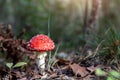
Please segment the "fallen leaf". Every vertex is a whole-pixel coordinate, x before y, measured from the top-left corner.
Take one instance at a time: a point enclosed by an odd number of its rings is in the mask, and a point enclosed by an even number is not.
[[[70,65],[70,67],[76,76],[79,75],[82,77],[86,76],[88,73],[85,67],[82,67],[77,64],[73,63],[75,64]]]
[[[71,62],[68,60],[60,59],[59,58],[57,62],[59,62],[65,64],[69,64]]]
[[[49,78],[52,78],[50,79],[55,78],[59,76],[55,73],[52,74],[52,76],[51,74]]]
[[[93,75],[89,75],[85,77],[81,80],[99,80],[94,78],[96,77]]]
[[[0,36],[0,41],[4,40],[4,37]]]
[[[91,72],[91,73],[95,71],[97,68],[98,67],[94,67],[93,65],[89,67],[87,67],[87,70]]]

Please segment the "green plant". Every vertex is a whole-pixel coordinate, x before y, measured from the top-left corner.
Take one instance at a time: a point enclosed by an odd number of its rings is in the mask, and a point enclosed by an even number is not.
[[[27,65],[27,63],[25,62],[18,62],[18,64],[17,62],[14,66],[13,63],[6,63],[6,65],[11,71],[11,69],[21,67]]]
[[[60,45],[59,43],[53,55],[52,56],[50,51],[49,53],[50,53],[48,57],[49,57],[48,60],[48,69],[50,69],[56,62],[57,61],[56,58],[57,53],[60,46]]]
[[[106,32],[104,37],[103,38],[104,40],[101,45],[101,49],[99,50],[99,54],[102,58],[103,60],[103,58],[106,59],[106,57],[108,62],[109,60],[110,64],[112,62],[117,63],[118,61],[119,58],[120,60],[120,33],[118,32],[117,31],[114,27],[110,27],[112,28],[109,28]]]
[[[7,64],[6,62],[6,65],[9,69],[8,74],[12,75],[12,69],[25,66],[26,65],[28,64],[25,62],[19,62],[14,65],[13,64],[12,62],[8,62]],[[12,78],[13,77],[9,76],[9,79],[12,80]]]
[[[48,58],[47,69],[49,69],[53,66],[56,61],[55,58],[57,54],[57,52],[59,48],[60,44],[59,46],[59,43],[56,49],[54,54],[52,55],[50,50],[48,53]],[[47,27],[48,29],[47,30],[49,38],[51,34],[51,25],[50,27],[51,19],[51,15],[49,13],[48,20],[47,25],[48,23]]]
[[[98,76],[104,76],[108,79],[106,80],[120,80],[120,73],[114,70],[112,70],[108,72],[106,72],[102,70],[99,68],[97,70],[96,68],[95,74]]]

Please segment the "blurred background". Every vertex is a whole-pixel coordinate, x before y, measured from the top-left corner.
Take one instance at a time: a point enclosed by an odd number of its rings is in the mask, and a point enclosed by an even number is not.
[[[120,20],[120,15],[119,17],[120,11],[120,0],[0,0],[0,23],[3,24],[11,24],[13,29],[14,34],[18,34],[23,30],[21,29],[25,29],[26,31],[23,37],[23,39],[28,40],[32,37],[37,34],[41,34],[42,33],[47,35],[50,34],[50,37],[54,40],[56,44],[61,44],[60,50],[74,49],[78,49],[82,46],[83,46],[87,43],[88,43],[93,46],[91,47],[95,47],[98,45],[99,41],[99,37],[102,37],[106,31],[109,27],[113,26],[118,30],[119,30]],[[93,41],[94,39],[94,43]]]

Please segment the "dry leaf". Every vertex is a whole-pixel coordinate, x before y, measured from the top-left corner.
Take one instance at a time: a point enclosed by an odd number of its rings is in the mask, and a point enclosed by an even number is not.
[[[55,73],[52,74],[52,76],[51,74],[49,78],[55,78],[59,76]]]
[[[70,67],[73,71],[76,76],[79,75],[82,77],[86,76],[88,73],[85,67],[82,67],[77,64],[73,63],[75,64],[70,65]]]
[[[99,80],[94,78],[96,77],[93,75],[89,75],[85,77],[81,80]]]
[[[0,41],[4,40],[4,37],[0,36]]]
[[[92,73],[93,72],[98,68],[104,68],[104,65],[98,65],[96,66],[92,65],[92,66],[85,68]]]
[[[93,65],[89,67],[87,67],[87,70],[91,72],[91,73],[95,71],[97,67],[94,67]]]

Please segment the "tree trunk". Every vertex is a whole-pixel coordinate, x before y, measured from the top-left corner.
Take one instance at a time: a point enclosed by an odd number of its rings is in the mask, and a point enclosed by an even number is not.
[[[92,0],[92,7],[90,15],[90,18],[88,15],[88,0],[86,0],[86,4],[85,8],[86,6],[85,10],[84,15],[85,13],[84,18],[83,28],[84,34],[84,39],[86,42],[85,47],[84,45],[83,53],[84,53],[93,47],[92,46],[92,45],[89,43],[94,41],[94,36],[97,32],[99,28],[99,22],[100,12],[102,0]]]
[[[92,8],[89,21],[88,24],[88,28],[87,26],[88,30],[88,33],[94,32],[98,33],[97,32],[99,28],[99,19],[100,15],[101,7],[102,0],[92,0]]]

